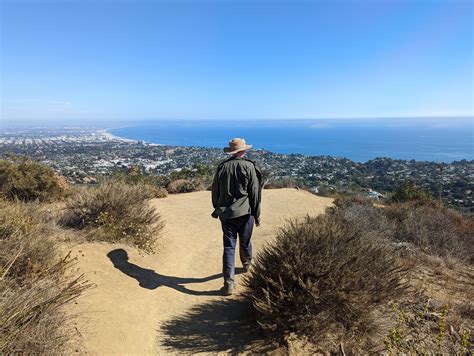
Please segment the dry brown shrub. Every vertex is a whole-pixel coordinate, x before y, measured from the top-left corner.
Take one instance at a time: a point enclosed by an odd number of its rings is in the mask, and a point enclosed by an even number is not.
[[[247,294],[254,306],[258,323],[271,337],[281,341],[291,332],[327,347],[326,351],[330,349],[329,340],[340,340],[351,334],[360,336],[370,328],[371,318],[368,311],[393,299],[397,299],[406,291],[407,285],[402,279],[405,269],[391,251],[390,246],[385,239],[374,236],[370,238],[364,236],[359,229],[326,215],[307,219],[301,222],[291,221],[279,232],[274,243],[264,249],[257,257],[252,274],[246,278]]]
[[[66,203],[66,212],[60,220],[60,224],[67,227],[86,231],[88,239],[112,242],[124,241],[147,251],[152,251],[159,235],[164,225],[159,215],[153,206],[149,204],[148,200],[154,197],[154,193],[149,186],[141,184],[128,184],[119,180],[110,180],[103,182],[96,186],[85,188],[72,196]]]
[[[72,324],[66,316],[63,306],[80,295],[85,290],[91,287],[80,277],[76,277],[66,272],[71,264],[70,258],[60,259],[57,255],[53,240],[50,235],[52,228],[41,221],[37,206],[0,201],[0,353],[5,354],[13,353],[22,354],[64,353],[77,337]]]
[[[328,208],[326,212],[336,220],[345,223],[355,229],[360,230],[361,234],[368,237],[392,239],[395,229],[395,224],[385,216],[383,209],[375,207],[370,199],[352,198],[350,199],[339,199],[334,202],[334,207]]]
[[[180,179],[179,179],[169,182],[166,188],[168,192],[168,193],[173,194],[185,193],[203,190],[207,189],[206,188],[206,187],[203,183],[198,180]]]
[[[408,203],[393,204],[383,209],[386,216],[396,224],[396,228],[394,238],[398,241],[411,243],[427,254],[448,258],[453,258],[470,263],[474,263],[474,217],[447,208],[436,202],[423,203],[417,202],[410,202]]]

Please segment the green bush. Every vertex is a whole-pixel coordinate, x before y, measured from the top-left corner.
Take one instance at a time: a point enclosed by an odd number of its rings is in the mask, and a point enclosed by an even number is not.
[[[371,323],[370,310],[402,295],[407,287],[402,278],[404,268],[392,252],[390,245],[385,239],[374,236],[366,237],[361,230],[338,220],[331,216],[325,215],[299,222],[292,221],[282,228],[273,243],[265,248],[256,258],[252,274],[246,278],[247,294],[254,306],[258,323],[267,333],[280,342],[291,332],[323,344],[327,338],[341,339],[349,335],[361,336],[369,327]]]
[[[66,227],[87,231],[87,237],[92,240],[98,240],[112,242],[124,241],[148,251],[152,250],[163,227],[160,215],[156,211],[154,207],[149,204],[148,199],[155,197],[154,193],[149,186],[141,184],[127,184],[118,180],[109,180],[92,187],[84,188],[72,195],[66,203],[66,211],[60,220],[60,224]]]
[[[66,181],[61,177],[57,175],[53,169],[45,165],[25,159],[16,159],[12,160],[0,160],[0,194],[4,197],[11,200],[16,199],[23,201],[30,201],[34,200],[49,201],[61,197],[67,186]]]
[[[395,202],[400,202],[417,201],[415,200],[422,201],[427,201],[433,198],[432,197],[431,193],[422,189],[418,187],[413,183],[409,182],[401,185],[398,187],[392,196],[392,200]]]

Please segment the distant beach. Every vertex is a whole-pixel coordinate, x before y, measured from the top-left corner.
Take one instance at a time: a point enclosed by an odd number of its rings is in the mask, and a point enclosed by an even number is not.
[[[329,120],[252,120],[231,121],[195,120],[140,122],[130,123],[119,128],[113,128],[106,131],[115,136],[157,144],[186,146],[223,147],[231,137],[243,137],[256,148],[260,148],[276,153],[314,155],[342,156],[361,163],[377,157],[388,157],[396,159],[443,162],[448,162],[474,159],[474,118],[416,119],[405,119],[361,120]]]

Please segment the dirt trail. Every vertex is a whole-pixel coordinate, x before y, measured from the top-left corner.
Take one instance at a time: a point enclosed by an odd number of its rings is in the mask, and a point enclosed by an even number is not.
[[[220,223],[210,217],[210,192],[197,192],[170,196],[153,202],[167,223],[156,254],[144,254],[126,245],[99,243],[88,243],[72,247],[73,256],[78,256],[78,267],[97,287],[83,296],[70,310],[74,313],[79,313],[77,328],[84,338],[85,351],[94,354],[127,354],[212,353],[243,350],[255,340],[257,334],[248,328],[243,314],[247,310],[236,296],[229,298],[221,297],[219,291],[222,285],[221,266],[222,247]],[[288,218],[320,214],[331,203],[331,199],[318,197],[307,192],[290,189],[265,190],[263,196],[262,214],[263,224],[254,230],[253,242],[256,253],[271,239],[278,227]],[[119,249],[126,250],[129,262],[119,269],[111,262],[123,259],[123,251],[110,252]],[[238,295],[241,290],[241,274],[236,276],[236,291]]]

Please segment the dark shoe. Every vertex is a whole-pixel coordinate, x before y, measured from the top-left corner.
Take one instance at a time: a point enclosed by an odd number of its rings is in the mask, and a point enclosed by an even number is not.
[[[222,287],[222,292],[224,296],[229,296],[233,294],[234,286],[233,284],[225,284],[223,288]]]

